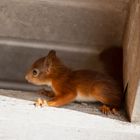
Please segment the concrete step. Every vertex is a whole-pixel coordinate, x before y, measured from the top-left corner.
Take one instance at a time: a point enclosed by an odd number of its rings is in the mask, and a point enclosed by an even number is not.
[[[120,46],[122,42],[122,37],[124,29],[126,19],[128,3],[128,0],[104,0],[100,1],[96,0],[58,0],[15,0],[6,0],[0,2],[0,37],[8,37],[26,39],[31,39],[45,41],[61,42],[73,44],[82,44],[87,46],[85,47],[92,46],[110,46],[115,45]]]

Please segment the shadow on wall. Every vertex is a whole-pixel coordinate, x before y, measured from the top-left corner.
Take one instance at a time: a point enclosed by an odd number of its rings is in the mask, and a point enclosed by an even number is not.
[[[105,69],[108,74],[116,80],[119,85],[120,85],[122,90],[123,90],[123,51],[122,47],[113,47],[106,49],[102,52],[100,53],[99,57],[100,59],[103,63]]]

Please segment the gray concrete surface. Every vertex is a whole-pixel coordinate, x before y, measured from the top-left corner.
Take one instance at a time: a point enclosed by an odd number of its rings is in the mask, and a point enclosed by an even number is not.
[[[80,0],[21,0],[2,0],[0,3],[0,88],[18,89],[27,90],[37,90],[37,88],[25,83],[24,76],[28,67],[32,64],[33,61],[39,57],[46,55],[50,49],[55,49],[60,57],[66,64],[74,69],[79,69],[83,68],[96,69],[104,72],[105,69],[102,63],[99,59],[99,54],[105,49],[116,46],[121,46],[122,44],[123,33],[127,16],[129,0]],[[43,139],[47,137],[49,140],[58,138],[62,139],[66,136],[68,140],[72,139],[81,140],[94,139],[100,140],[104,139],[113,140],[122,140],[126,138],[132,140],[139,140],[140,136],[139,131],[140,130],[139,125],[131,124],[126,122],[125,116],[122,111],[120,117],[108,116],[111,118],[101,117],[95,115],[101,115],[97,110],[98,105],[72,103],[71,105],[61,108],[35,109],[32,104],[33,104],[32,100],[40,96],[33,93],[31,97],[25,95],[32,93],[11,91],[6,93],[4,90],[1,90],[0,105],[0,114],[2,114],[0,118],[0,139],[6,140],[9,139]],[[57,118],[52,116],[56,116],[61,115]]]
[[[2,0],[0,3],[0,37],[9,37],[25,39],[36,39],[36,40],[60,42],[79,44],[84,44],[87,48],[89,45],[106,46],[117,45],[121,45],[122,40],[122,36],[126,19],[127,9],[128,0],[104,0],[100,1],[96,0],[66,0],[68,1],[62,0],[19,0]]]
[[[12,88],[12,86],[18,89],[24,89],[25,86],[22,88],[22,83],[24,83],[24,77],[25,73],[35,59],[42,56],[47,55],[47,52],[51,49],[55,49],[62,60],[69,66],[76,69],[84,68],[95,69],[105,71],[102,64],[98,57],[99,53],[103,50],[109,47],[121,46],[123,33],[125,25],[127,14],[128,4],[128,0],[104,0],[100,1],[96,0],[66,0],[68,1],[62,0],[18,0],[2,0],[0,3],[0,80],[1,82],[0,87]],[[19,85],[16,87],[16,83]],[[11,85],[9,84],[11,81]]]
[[[38,88],[25,83],[24,77],[27,70],[33,62],[33,61],[42,56],[46,55],[50,49],[55,49],[58,55],[64,62],[68,66],[74,69],[93,69],[105,72],[105,69],[103,64],[99,58],[100,53],[105,49],[110,47],[121,46],[122,42],[124,28],[128,10],[128,0],[104,0],[100,1],[96,0],[67,0],[67,2],[63,0],[18,0],[4,0],[0,2],[0,88],[14,89],[27,90],[36,90]],[[92,106],[88,105],[87,114],[94,110]],[[75,108],[80,109],[81,105],[75,104],[71,109],[75,110]]]

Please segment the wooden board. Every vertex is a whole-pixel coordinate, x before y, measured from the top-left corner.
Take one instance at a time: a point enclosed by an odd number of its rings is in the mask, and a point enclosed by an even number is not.
[[[140,85],[139,86],[140,76],[140,1],[138,0],[132,0],[130,4],[130,12],[127,25],[126,32],[125,31],[124,48],[124,85],[125,87],[128,83],[128,89],[126,97],[126,108],[131,121],[140,121],[140,91],[138,88]]]

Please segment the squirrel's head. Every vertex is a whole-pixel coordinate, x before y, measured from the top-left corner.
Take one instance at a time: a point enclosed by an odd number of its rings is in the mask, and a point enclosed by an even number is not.
[[[61,69],[62,65],[64,68],[64,66],[60,61],[58,57],[56,56],[56,52],[53,50],[51,50],[46,57],[43,57],[35,61],[31,67],[28,71],[25,77],[25,78],[27,81],[36,85],[47,85],[45,84],[49,85],[50,82],[54,76],[56,76],[59,71],[59,69]]]

